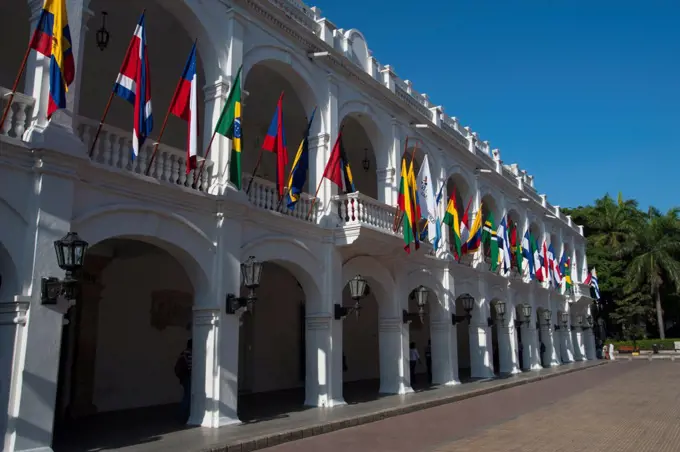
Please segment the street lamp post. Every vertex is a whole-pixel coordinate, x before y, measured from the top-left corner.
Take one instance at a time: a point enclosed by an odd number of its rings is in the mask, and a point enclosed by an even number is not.
[[[411,313],[406,310],[402,310],[402,319],[404,324],[408,323],[418,317],[421,323],[424,323],[425,309],[425,305],[427,304],[429,295],[429,290],[424,286],[420,285],[411,293],[411,297],[415,297],[417,301],[418,307],[418,313]]]

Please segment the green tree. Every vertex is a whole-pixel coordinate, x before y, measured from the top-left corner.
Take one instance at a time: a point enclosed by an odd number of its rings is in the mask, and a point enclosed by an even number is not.
[[[644,221],[639,221],[626,241],[621,241],[617,256],[629,259],[626,269],[626,277],[628,284],[626,288],[628,292],[641,291],[644,287],[648,290],[654,302],[660,339],[665,339],[664,314],[662,304],[662,290],[667,289],[676,292],[680,287],[680,263],[677,259],[680,255],[680,209],[674,208],[663,214],[651,207]]]

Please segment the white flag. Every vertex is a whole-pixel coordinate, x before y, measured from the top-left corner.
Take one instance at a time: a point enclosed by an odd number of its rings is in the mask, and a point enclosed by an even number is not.
[[[419,201],[422,217],[428,219],[428,234],[429,242],[434,244],[436,236],[436,226],[439,221],[435,197],[434,188],[427,155],[425,155],[423,162],[417,176],[417,181],[419,189]]]

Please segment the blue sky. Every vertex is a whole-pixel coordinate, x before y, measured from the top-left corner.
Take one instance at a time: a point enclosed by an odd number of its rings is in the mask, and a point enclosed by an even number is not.
[[[651,204],[663,209],[679,204],[678,187],[680,156],[680,0],[619,1],[601,0],[440,0],[419,2],[366,0],[315,0],[307,4],[321,8],[323,15],[343,29],[360,29],[379,62],[392,65],[401,78],[412,80],[417,91],[427,93],[433,103],[443,105],[448,115],[455,116],[500,150],[505,163],[517,162],[536,178],[536,186],[553,204],[564,206],[586,205],[607,192],[637,199],[643,208]]]

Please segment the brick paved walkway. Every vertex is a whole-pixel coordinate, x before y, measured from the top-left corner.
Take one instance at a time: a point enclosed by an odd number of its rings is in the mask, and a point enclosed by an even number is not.
[[[680,393],[677,383],[680,372],[680,362],[660,361],[624,361],[542,381],[402,416],[269,448],[267,452],[355,452],[360,451],[383,452],[526,452],[565,451],[670,452],[680,450]]]

